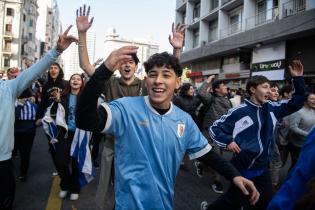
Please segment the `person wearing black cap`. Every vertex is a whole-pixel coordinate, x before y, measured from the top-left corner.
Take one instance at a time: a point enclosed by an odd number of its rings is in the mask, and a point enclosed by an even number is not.
[[[218,153],[222,153],[219,148],[213,141],[210,136],[208,131],[210,126],[218,119],[223,115],[227,113],[230,108],[232,108],[232,105],[230,101],[227,96],[228,92],[227,87],[224,80],[214,80],[216,76],[212,75],[207,78],[207,79],[201,86],[198,90],[197,94],[201,99],[203,104],[207,107],[202,124],[202,132],[212,146]],[[211,173],[213,178],[213,183],[211,186],[214,192],[221,194],[223,193],[223,186],[220,180],[220,175],[215,171],[211,169]],[[196,160],[195,164],[197,171],[198,176],[202,176],[201,171],[202,173],[202,163]],[[212,86],[212,94],[207,90]]]

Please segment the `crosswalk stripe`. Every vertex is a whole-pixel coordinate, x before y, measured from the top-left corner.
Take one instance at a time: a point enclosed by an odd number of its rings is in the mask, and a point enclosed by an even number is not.
[[[59,192],[60,188],[59,186],[60,180],[59,176],[57,176],[53,178],[53,180],[50,193],[46,207],[46,210],[61,210],[62,203],[62,199],[59,198]]]

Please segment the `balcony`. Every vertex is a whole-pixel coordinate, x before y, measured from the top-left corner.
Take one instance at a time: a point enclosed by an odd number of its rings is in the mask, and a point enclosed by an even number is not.
[[[11,31],[5,31],[3,36],[4,40],[12,40],[13,39],[13,35]]]
[[[11,56],[12,52],[11,47],[4,47],[2,50],[2,54],[4,55]]]
[[[225,38],[232,35],[243,31],[242,26],[242,22],[240,21],[241,22],[237,22],[233,24],[229,25],[230,26],[226,28],[221,30],[220,33],[220,38]]]
[[[287,2],[283,4],[283,17],[287,17],[298,13],[304,11],[305,11],[306,7],[306,0],[294,0]]]
[[[248,30],[258,26],[266,24],[272,22],[277,19],[279,19],[279,11],[278,7],[274,7],[274,8],[264,11],[261,12],[254,16],[250,17],[246,19],[246,30]]]

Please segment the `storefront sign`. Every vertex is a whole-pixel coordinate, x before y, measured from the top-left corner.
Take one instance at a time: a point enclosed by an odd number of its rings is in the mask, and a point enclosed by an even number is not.
[[[274,60],[276,61],[272,61],[257,63],[252,64],[251,73],[252,76],[258,75],[262,75],[273,81],[278,80],[283,80],[284,78],[285,60]]]
[[[279,60],[275,61],[271,61],[267,62],[259,63],[252,64],[252,71],[266,71],[277,70],[284,69],[285,65],[284,67],[284,60]]]

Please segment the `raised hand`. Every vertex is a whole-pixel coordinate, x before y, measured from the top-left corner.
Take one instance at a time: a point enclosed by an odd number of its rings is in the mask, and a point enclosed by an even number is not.
[[[206,82],[210,84],[211,83],[212,83],[215,78],[215,75],[210,75],[207,79],[207,81]]]
[[[181,49],[183,46],[184,39],[186,26],[185,24],[178,23],[175,28],[174,23],[172,23],[172,35],[173,36],[169,35],[169,41],[171,45],[172,45],[174,49]]]
[[[78,42],[78,39],[75,37],[71,35],[68,36],[68,33],[72,26],[71,24],[63,34],[59,35],[59,38],[57,42],[57,51],[61,53],[66,49],[69,47],[72,42]]]
[[[104,63],[107,68],[111,71],[114,71],[119,64],[124,61],[132,58],[131,54],[136,53],[138,48],[139,47],[133,46],[125,46],[111,52],[111,53],[105,61]]]
[[[290,72],[292,77],[299,76],[303,76],[304,69],[303,65],[300,60],[293,60],[291,65],[289,65]]]
[[[260,195],[258,191],[252,181],[249,180],[241,176],[237,176],[233,178],[233,182],[243,193],[244,194],[249,196],[249,200],[251,205],[252,205],[256,204],[259,199]]]
[[[84,5],[82,9],[82,7],[76,11],[77,19],[76,17],[76,22],[78,33],[83,33],[87,32],[87,31],[92,25],[94,18],[92,17],[89,22],[89,19],[90,7],[89,5],[86,11],[86,5]]]

